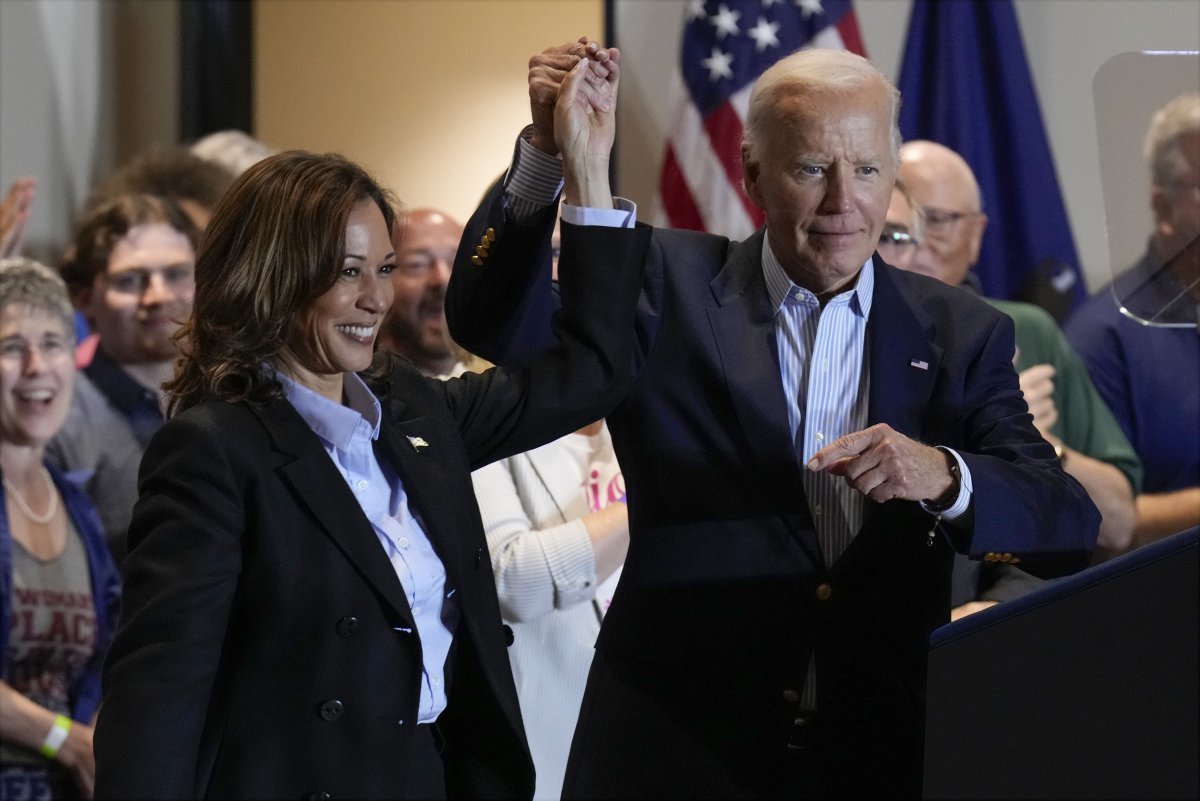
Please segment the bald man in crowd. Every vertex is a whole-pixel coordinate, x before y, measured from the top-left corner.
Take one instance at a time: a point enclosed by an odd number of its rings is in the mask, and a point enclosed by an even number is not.
[[[1103,558],[1128,548],[1135,520],[1134,499],[1142,478],[1142,468],[1135,451],[1089,378],[1086,368],[1050,315],[1032,304],[988,299],[991,304],[1014,319],[1017,349],[1015,360],[1025,398],[1040,434],[1054,446],[1065,470],[1080,481],[1104,517],[1098,537],[1098,553]],[[908,263],[898,265],[949,284],[978,291],[970,272],[977,261],[987,222],[974,172],[959,154],[936,142],[915,140],[901,146],[899,178],[920,213],[921,231]],[[998,590],[985,604],[1011,597]],[[888,221],[896,221],[897,214],[889,208]],[[956,597],[956,608],[967,599]]]
[[[420,371],[429,376],[442,376],[454,373],[459,359],[447,330],[444,306],[446,291],[463,227],[445,212],[429,208],[419,208],[398,221],[393,237],[397,258],[396,267],[392,274],[395,301],[384,321],[381,336],[382,346],[410,359]]]

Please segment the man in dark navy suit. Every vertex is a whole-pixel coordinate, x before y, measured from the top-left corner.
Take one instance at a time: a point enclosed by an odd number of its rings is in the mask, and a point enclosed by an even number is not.
[[[564,798],[656,797],[917,796],[921,792],[926,646],[931,631],[948,620],[951,561],[955,551],[1049,575],[1082,568],[1095,541],[1099,515],[1032,425],[1013,366],[1011,320],[967,293],[890,267],[874,255],[898,166],[897,92],[869,62],[843,51],[806,50],[785,58],[758,80],[750,101],[742,155],[747,194],[766,214],[766,227],[742,243],[695,232],[656,230],[648,252],[637,326],[639,380],[609,420],[627,483],[632,542],[622,578],[600,636],[567,770]],[[514,165],[468,223],[451,282],[447,311],[453,336],[468,349],[498,362],[524,359],[547,343],[555,300],[548,267],[558,181],[547,127],[555,79],[579,56],[608,60],[610,81],[619,73],[619,54],[584,43],[533,58],[530,79],[535,123],[518,142]],[[520,263],[493,255],[482,267],[474,248],[499,235],[538,237],[540,257]],[[570,206],[562,206],[563,228],[600,214],[629,225],[636,211],[623,199],[604,211]]]

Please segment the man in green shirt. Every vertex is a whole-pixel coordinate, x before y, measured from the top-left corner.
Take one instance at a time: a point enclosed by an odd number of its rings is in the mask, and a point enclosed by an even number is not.
[[[988,299],[990,303],[1014,319],[1017,345],[1015,363],[1036,427],[1057,450],[1065,470],[1079,480],[1103,515],[1097,550],[1098,561],[1121,552],[1129,547],[1135,515],[1133,498],[1140,489],[1143,465],[1091,382],[1086,369],[1049,313],[1032,304]],[[894,193],[880,250],[882,257],[899,267],[926,274],[951,285],[975,290],[969,276],[978,256],[987,218],[980,206],[980,193],[972,170],[956,152],[930,141],[912,141],[901,147],[900,189]],[[987,569],[972,593],[956,582],[955,617],[1024,593],[1038,581],[1015,568],[1006,568],[995,575]],[[912,234],[911,240],[889,236],[894,232]]]

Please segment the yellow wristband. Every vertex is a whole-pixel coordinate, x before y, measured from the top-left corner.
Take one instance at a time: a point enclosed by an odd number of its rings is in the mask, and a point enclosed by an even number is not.
[[[60,714],[56,716],[54,723],[40,747],[39,752],[49,759],[54,759],[62,745],[66,740],[73,722],[69,717]]]

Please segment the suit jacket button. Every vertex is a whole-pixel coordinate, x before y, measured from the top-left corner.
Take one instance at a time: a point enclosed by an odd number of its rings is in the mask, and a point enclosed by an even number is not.
[[[344,714],[344,705],[340,700],[332,699],[322,703],[320,707],[320,716],[327,721],[336,721]]]
[[[501,627],[503,628],[506,647],[511,647],[515,640],[515,635],[511,625],[505,624]]]
[[[336,626],[336,631],[339,636],[346,639],[353,637],[359,626],[359,618],[352,616],[346,616],[338,620]]]
[[[329,793],[321,791],[322,792],[311,792],[306,797],[307,801],[328,801],[332,798]]]
[[[817,587],[815,591],[816,598],[819,600],[824,601],[828,600],[832,594],[832,586],[827,582],[822,582]]]

